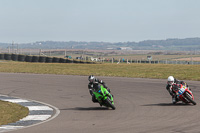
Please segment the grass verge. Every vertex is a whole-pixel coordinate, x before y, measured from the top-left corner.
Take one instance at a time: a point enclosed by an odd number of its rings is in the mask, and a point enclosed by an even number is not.
[[[15,122],[19,120],[28,115],[29,111],[28,108],[25,107],[18,104],[8,102],[2,101],[0,99],[0,125],[5,125],[9,123]]]
[[[181,80],[193,80],[200,81],[200,69],[199,65],[187,65],[159,64],[89,64],[57,63],[37,63],[15,62],[1,62],[0,65],[0,72],[22,73],[26,73],[47,74],[53,74],[74,75],[90,75],[92,74],[98,76],[104,76],[121,77],[125,77],[146,78],[165,79],[170,75],[172,75],[177,78]]]

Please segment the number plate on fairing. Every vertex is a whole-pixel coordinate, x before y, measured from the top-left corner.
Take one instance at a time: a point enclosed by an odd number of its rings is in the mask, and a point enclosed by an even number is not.
[[[178,91],[179,95],[181,95],[185,92],[185,88],[182,88]]]

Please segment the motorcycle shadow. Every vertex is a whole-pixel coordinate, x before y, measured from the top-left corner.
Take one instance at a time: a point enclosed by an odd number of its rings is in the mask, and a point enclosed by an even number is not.
[[[73,108],[61,109],[59,110],[74,110],[85,111],[89,111],[102,110],[111,110],[109,108],[103,107],[77,107]]]
[[[192,104],[180,103],[172,104],[174,103],[159,103],[157,104],[151,104],[141,105],[144,106],[192,106]]]

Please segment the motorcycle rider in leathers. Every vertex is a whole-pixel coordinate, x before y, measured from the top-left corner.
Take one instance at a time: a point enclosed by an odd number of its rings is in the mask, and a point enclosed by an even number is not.
[[[168,79],[168,81],[166,87],[167,90],[172,97],[172,103],[175,103],[179,101],[179,100],[176,94],[173,90],[174,86],[175,88],[177,84],[181,84],[187,87],[188,87],[189,91],[190,90],[192,89],[189,89],[188,85],[183,81],[181,81],[177,79],[176,80],[173,76],[169,76]]]
[[[95,76],[91,75],[88,77],[89,82],[88,87],[90,93],[92,97],[92,101],[95,103],[99,101],[96,99],[94,94],[93,93],[94,90],[96,89],[97,90],[99,86],[99,84],[103,85],[103,87],[107,89],[110,94],[110,89],[106,86],[105,82],[104,82],[101,80],[96,78]],[[100,105],[102,106],[101,103]]]

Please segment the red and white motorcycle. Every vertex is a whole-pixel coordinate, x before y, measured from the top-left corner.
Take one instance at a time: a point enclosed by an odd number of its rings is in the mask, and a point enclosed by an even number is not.
[[[196,105],[196,102],[194,101],[194,97],[191,90],[186,86],[181,84],[174,84],[172,88],[172,92],[173,90],[176,94],[177,98],[185,103],[193,103],[191,104]],[[176,103],[175,101],[174,105]]]

